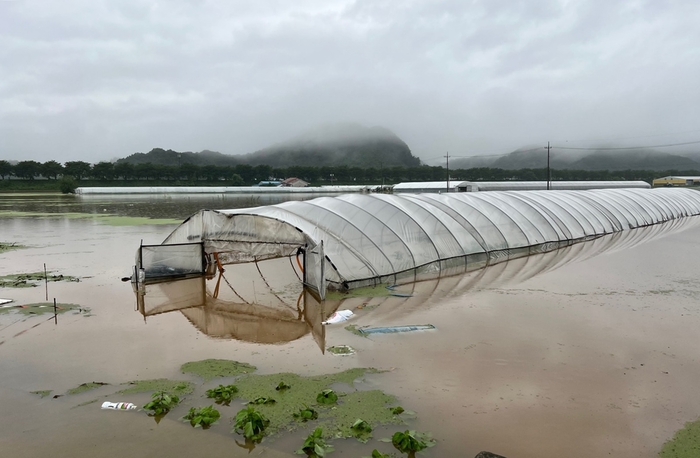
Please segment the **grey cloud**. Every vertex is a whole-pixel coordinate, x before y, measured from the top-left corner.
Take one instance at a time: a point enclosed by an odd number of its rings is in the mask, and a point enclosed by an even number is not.
[[[391,128],[425,159],[449,152],[460,155],[506,152],[526,144],[553,141],[589,142],[628,137],[636,138],[692,130],[698,126],[699,30],[700,10],[693,1],[664,2],[542,1],[346,1],[256,2],[182,1],[147,3],[132,1],[0,2],[0,157],[6,159],[106,160],[159,146],[181,150],[213,149],[226,153],[246,153],[293,136],[322,123],[351,121]]]

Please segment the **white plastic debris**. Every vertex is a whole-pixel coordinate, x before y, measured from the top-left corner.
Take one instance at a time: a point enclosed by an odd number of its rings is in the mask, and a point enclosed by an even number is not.
[[[332,314],[326,321],[322,322],[323,325],[329,324],[333,324],[342,322],[348,320],[354,313],[350,310],[340,310]]]
[[[13,299],[4,299],[0,298],[0,305],[8,304],[9,303],[13,302]]]
[[[134,410],[138,408],[135,404],[126,402],[112,402],[104,401],[101,407],[102,409],[121,410]]]

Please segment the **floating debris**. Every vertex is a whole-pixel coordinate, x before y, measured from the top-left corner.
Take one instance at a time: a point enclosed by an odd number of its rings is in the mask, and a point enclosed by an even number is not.
[[[350,310],[341,310],[333,313],[326,321],[322,322],[323,325],[339,323],[348,320],[354,313]]]

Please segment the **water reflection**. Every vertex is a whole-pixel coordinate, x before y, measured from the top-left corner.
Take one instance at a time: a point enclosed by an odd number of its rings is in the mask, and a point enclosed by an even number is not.
[[[506,261],[464,274],[400,285],[388,290],[382,285],[363,296],[337,295],[320,302],[302,286],[293,270],[294,265],[283,260],[273,260],[264,272],[245,264],[228,266],[227,276],[240,280],[236,287],[227,279],[218,298],[213,293],[221,279],[200,277],[191,279],[146,285],[137,292],[138,311],[145,317],[178,311],[200,331],[210,337],[268,344],[279,344],[293,341],[311,333],[322,352],[326,342],[325,328],[321,323],[336,310],[349,309],[360,315],[369,314],[386,324],[400,325],[415,324],[407,321],[412,312],[432,307],[450,297],[461,296],[468,292],[520,283],[573,262],[579,262],[600,254],[629,248],[699,223],[692,217],[651,226],[616,233],[549,252]],[[279,284],[271,286],[265,282],[266,290],[258,279],[257,289],[254,278],[245,276],[245,268],[254,274],[278,280]]]
[[[137,308],[144,318],[160,314],[178,311],[199,331],[213,338],[229,339],[266,344],[279,344],[294,341],[310,333],[322,351],[325,351],[325,330],[322,322],[327,318],[325,306],[305,289],[301,291],[293,308],[280,306],[273,303],[257,303],[239,302],[214,297],[207,289],[207,281],[205,277],[142,285],[136,290]]]

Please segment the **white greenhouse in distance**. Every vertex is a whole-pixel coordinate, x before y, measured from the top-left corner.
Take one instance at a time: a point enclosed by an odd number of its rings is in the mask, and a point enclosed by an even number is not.
[[[393,193],[432,193],[455,192],[502,191],[547,190],[547,181],[462,181],[456,180],[449,182],[445,181],[421,182],[405,182],[393,186]],[[627,188],[648,189],[652,186],[645,181],[550,181],[550,190],[576,190],[609,189]]]

